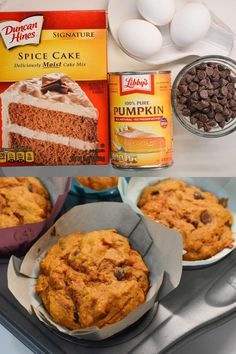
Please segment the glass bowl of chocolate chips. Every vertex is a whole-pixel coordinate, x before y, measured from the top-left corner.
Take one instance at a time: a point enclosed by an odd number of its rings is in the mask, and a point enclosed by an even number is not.
[[[191,132],[199,136],[211,138],[224,136],[229,134],[236,130],[236,63],[234,60],[220,56],[206,56],[199,59],[186,66],[178,75],[173,85],[172,94],[172,104],[175,115],[183,126]]]

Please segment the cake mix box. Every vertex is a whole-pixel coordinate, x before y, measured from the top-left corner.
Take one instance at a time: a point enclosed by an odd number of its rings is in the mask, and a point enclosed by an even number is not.
[[[105,164],[109,163],[107,68],[107,20],[105,11],[58,11],[54,12],[16,12],[0,13],[0,110],[1,114],[0,125],[0,166],[39,165],[80,165]]]

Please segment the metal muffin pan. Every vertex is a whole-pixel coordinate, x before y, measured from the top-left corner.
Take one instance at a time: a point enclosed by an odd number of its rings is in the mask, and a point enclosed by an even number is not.
[[[73,339],[50,330],[38,321],[34,316],[30,316],[16,301],[7,288],[7,273],[8,259],[0,259],[0,323],[4,326],[35,353],[44,354],[54,353],[63,354],[92,354],[96,349],[96,354],[112,354],[116,352],[142,354],[173,353],[181,345],[199,335],[227,321],[236,316],[236,250],[227,257],[216,264],[202,269],[184,270],[179,287],[162,300],[157,307],[152,310],[134,325],[117,335],[101,342],[95,342]],[[73,193],[67,200],[65,210],[78,201]]]

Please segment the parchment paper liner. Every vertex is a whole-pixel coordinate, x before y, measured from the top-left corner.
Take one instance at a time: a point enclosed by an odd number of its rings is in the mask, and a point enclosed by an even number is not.
[[[33,242],[39,235],[42,232],[51,226],[55,220],[61,209],[63,205],[71,185],[71,181],[69,178],[55,177],[50,178],[38,178],[47,189],[53,206],[51,214],[48,219],[44,221],[36,223],[20,225],[20,226],[5,228],[0,229],[0,257],[8,256],[14,253],[15,254],[21,255],[25,253]]]
[[[10,259],[8,270],[8,288],[26,310],[30,313],[34,312],[37,317],[46,325],[70,336],[92,340],[100,340],[105,339],[123,330],[135,322],[153,307],[154,303],[164,297],[178,285],[180,280],[182,269],[182,244],[180,235],[174,231],[170,230],[155,222],[142,216],[136,215],[129,206],[121,203],[106,202],[104,203],[94,203],[75,207],[61,217],[34,245],[27,254],[22,262],[14,256]],[[140,306],[121,321],[103,328],[99,329],[95,327],[72,331],[54,323],[49,315],[44,308],[39,297],[35,294],[35,285],[39,272],[39,263],[47,250],[53,244],[61,237],[77,231],[88,232],[95,230],[108,229],[115,229],[120,233],[129,238],[130,243],[132,247],[141,253],[150,271],[150,278],[151,286],[147,296],[146,302]]]
[[[226,248],[221,251],[215,255],[205,260],[193,261],[183,261],[183,266],[186,268],[194,268],[205,267],[213,264],[217,262],[222,259],[233,251],[236,247],[236,178],[209,178],[197,177],[193,178],[181,177],[180,179],[191,185],[195,185],[203,190],[210,192],[217,196],[219,198],[228,198],[228,208],[231,212],[233,214],[234,222],[232,226],[234,242],[232,248]],[[137,207],[138,202],[143,191],[147,187],[153,185],[162,180],[167,179],[167,177],[150,177],[146,178],[142,177],[134,177],[130,179],[129,183],[123,178],[119,179],[118,187],[122,200],[129,205],[137,213],[142,215],[142,211]],[[187,252],[184,249],[183,254]]]

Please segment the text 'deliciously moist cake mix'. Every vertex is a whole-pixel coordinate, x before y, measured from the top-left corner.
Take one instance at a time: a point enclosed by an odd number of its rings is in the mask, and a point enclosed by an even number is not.
[[[110,102],[111,136],[112,162],[114,167],[125,168],[161,168],[170,166],[172,163],[172,128],[171,105],[171,80],[169,72],[141,72],[139,73],[119,73],[110,74],[109,87],[110,85]]]
[[[1,111],[0,164],[7,166],[23,164],[44,165],[108,164],[108,114],[107,104],[108,100],[107,83],[107,32],[106,13],[102,11],[82,11],[58,12],[40,12],[36,14],[29,12],[0,14],[0,59],[1,63],[0,76]]]

